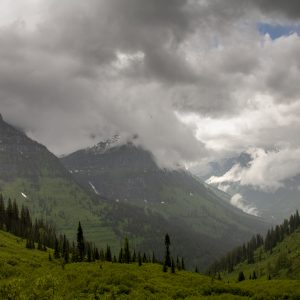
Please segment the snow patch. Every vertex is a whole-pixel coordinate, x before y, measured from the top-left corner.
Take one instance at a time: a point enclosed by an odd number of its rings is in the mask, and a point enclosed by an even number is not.
[[[95,187],[92,183],[92,182],[89,181],[89,184],[93,190],[95,194],[99,195],[99,193]]]

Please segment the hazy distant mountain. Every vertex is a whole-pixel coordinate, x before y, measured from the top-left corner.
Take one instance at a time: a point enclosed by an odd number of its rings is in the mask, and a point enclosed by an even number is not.
[[[253,233],[265,229],[265,224],[262,220],[244,213],[231,205],[212,189],[193,177],[190,173],[183,171],[171,171],[159,169],[150,153],[130,143],[121,146],[117,141],[107,141],[99,144],[94,147],[81,150],[62,158],[61,161],[82,186],[98,195],[110,199],[117,207],[131,205],[157,217],[164,217],[159,221],[161,226],[157,226],[157,220],[148,218],[149,224],[144,224],[147,233],[143,232],[142,235],[149,234],[154,230],[153,239],[156,230],[163,231],[162,226],[168,226],[172,232],[175,239],[174,245],[178,251],[185,255],[198,257],[202,261],[210,261],[212,257],[244,239]],[[124,220],[125,216],[120,216],[120,224],[129,231],[136,233],[142,230],[132,214],[129,219]]]
[[[242,169],[247,170],[252,159],[248,153],[242,153],[240,156],[234,157],[218,162],[211,162],[211,172],[205,175],[199,175],[199,177],[211,185],[231,195],[231,201],[234,205],[238,206],[246,211],[259,215],[274,223],[280,223],[283,218],[289,217],[290,214],[294,213],[296,209],[300,209],[300,176],[296,176],[284,181],[284,185],[275,190],[270,190],[262,189],[258,186],[246,185],[242,185],[238,179],[237,181],[238,171]],[[197,176],[197,171],[195,173]]]

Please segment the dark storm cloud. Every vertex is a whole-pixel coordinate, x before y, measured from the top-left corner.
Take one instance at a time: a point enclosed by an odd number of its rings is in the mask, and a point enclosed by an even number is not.
[[[257,5],[262,12],[267,14],[271,13],[272,14],[274,13],[280,15],[284,15],[289,18],[295,19],[299,19],[300,17],[300,2],[297,0],[282,1],[280,0],[255,0],[251,1],[247,1],[252,3],[253,5]]]
[[[173,0],[161,1],[157,0],[151,1],[129,0],[96,1],[92,0],[84,2],[76,0],[77,1],[65,1],[62,5],[60,0],[51,2],[49,20],[41,26],[41,31],[48,39],[42,41],[48,49],[70,54],[82,61],[83,75],[89,66],[90,70],[87,74],[94,74],[95,68],[109,64],[116,59],[116,51],[133,54],[140,50],[145,55],[144,66],[139,74],[151,78],[158,78],[167,82],[180,81],[188,81],[196,77],[193,71],[185,62],[185,58],[178,54],[178,46],[191,32],[194,19],[188,8],[187,1]]]

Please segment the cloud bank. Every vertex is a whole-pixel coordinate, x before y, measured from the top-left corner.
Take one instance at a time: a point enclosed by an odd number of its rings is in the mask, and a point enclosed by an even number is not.
[[[231,169],[221,176],[213,176],[208,179],[206,183],[220,185],[221,187],[231,183],[238,183],[242,186],[249,186],[269,192],[274,192],[280,188],[284,187],[285,181],[300,174],[300,149],[293,149],[287,148],[268,151],[258,148],[249,150],[248,152],[251,156],[251,160],[248,165],[244,167],[239,164],[235,164]]]
[[[299,1],[284,1],[190,0],[105,0],[70,1],[46,0],[14,1],[2,0],[0,6],[0,110],[7,121],[22,128],[32,137],[45,144],[58,155],[94,144],[117,133],[129,138],[135,136],[135,142],[152,152],[160,166],[172,168],[199,163],[203,165],[208,161],[254,147],[265,149],[279,145],[287,149],[277,153],[265,152],[266,157],[257,158],[248,171],[236,170],[242,183],[263,186],[262,179],[254,176],[255,172],[272,176],[267,188],[278,188],[287,176],[292,176],[297,172],[300,143],[298,133],[300,129],[300,88],[299,84],[300,66],[299,57],[300,39],[297,33],[291,33],[274,40],[267,34],[263,35],[259,32],[257,24],[261,22],[286,25],[295,24],[300,21]],[[278,175],[272,175],[271,162],[278,162]],[[293,154],[287,163],[284,158],[289,152]]]

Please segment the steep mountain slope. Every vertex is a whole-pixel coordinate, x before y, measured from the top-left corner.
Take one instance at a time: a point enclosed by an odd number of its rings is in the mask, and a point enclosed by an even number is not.
[[[263,190],[255,186],[247,185],[242,185],[238,179],[238,172],[233,172],[234,168],[247,170],[252,159],[250,155],[246,153],[242,153],[241,155],[227,159],[221,162],[217,162],[211,163],[211,172],[205,176],[199,176],[201,179],[206,180],[210,185],[220,189],[231,195],[232,197],[236,195],[236,199],[235,204],[238,205],[247,211],[251,210],[266,219],[273,223],[279,223],[297,209],[300,209],[300,189],[300,177],[299,175],[284,181],[282,187],[275,190]],[[195,170],[194,169],[195,174],[200,173]]]
[[[64,232],[72,239],[74,238],[73,233],[80,219],[83,222],[88,238],[98,242],[104,239],[108,242],[116,243],[117,239],[113,231],[109,228],[104,226],[102,220],[92,212],[96,207],[100,209],[104,206],[99,201],[85,191],[76,183],[57,158],[42,145],[28,138],[25,134],[6,123],[1,116],[0,121],[0,191],[6,198],[10,197],[16,199],[19,204],[23,203],[30,208],[34,215],[46,219],[55,223],[56,227]]]
[[[112,144],[108,141],[101,143],[94,147],[78,151],[61,159],[62,162],[78,182],[87,189],[110,200],[114,207],[107,215],[107,219],[111,220],[118,229],[122,228],[126,232],[130,232],[137,238],[142,235],[146,245],[157,245],[158,249],[161,242],[156,237],[161,235],[165,232],[169,232],[174,238],[174,250],[181,255],[196,258],[192,263],[205,267],[215,257],[246,239],[253,233],[263,231],[267,226],[261,219],[248,215],[237,209],[222,199],[212,190],[185,171],[171,171],[158,169],[150,153],[132,144],[120,145]],[[145,216],[139,212],[145,211]],[[127,209],[130,204],[131,210]],[[140,219],[141,215],[145,219]]]
[[[238,278],[238,274],[242,271],[247,279],[252,276],[254,271],[258,279],[267,279],[269,276],[273,279],[300,279],[300,230],[298,230],[290,235],[284,238],[284,240],[279,243],[270,251],[265,251],[264,247],[261,247],[256,250],[254,257],[255,261],[253,264],[249,264],[245,261],[234,267],[234,271],[228,274],[224,274],[226,278],[230,278],[234,279]]]

